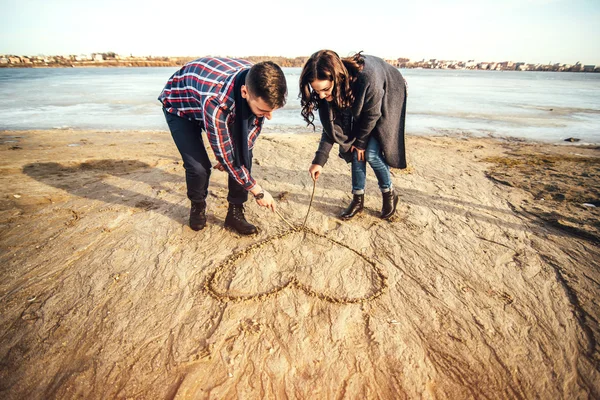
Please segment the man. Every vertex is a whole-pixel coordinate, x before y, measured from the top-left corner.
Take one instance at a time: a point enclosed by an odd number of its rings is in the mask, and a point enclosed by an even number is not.
[[[220,58],[201,58],[185,65],[170,78],[158,99],[162,103],[165,117],[175,143],[182,157],[186,176],[187,195],[191,202],[189,225],[196,232],[206,226],[206,201],[212,165],[205,148],[201,133],[204,129],[217,161],[215,169],[228,172],[228,197],[229,207],[224,225],[244,235],[256,234],[257,228],[245,219],[243,204],[248,200],[248,192],[252,193],[258,205],[275,210],[274,198],[251,177],[252,151],[265,119],[271,120],[273,110],[285,106],[287,87],[284,75],[280,67],[269,61],[253,65],[243,60]]]

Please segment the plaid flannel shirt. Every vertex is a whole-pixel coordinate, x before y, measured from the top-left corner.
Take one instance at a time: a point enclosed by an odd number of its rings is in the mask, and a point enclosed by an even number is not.
[[[218,58],[201,58],[185,65],[171,77],[158,98],[168,112],[198,123],[202,129],[206,131],[209,142],[217,160],[239,184],[249,191],[257,184],[246,167],[238,167],[234,166],[233,140],[232,133],[235,115],[234,88],[234,80],[238,73],[253,66],[250,62],[236,59]],[[248,133],[248,147],[251,151],[262,128],[264,117],[259,118],[255,116]]]

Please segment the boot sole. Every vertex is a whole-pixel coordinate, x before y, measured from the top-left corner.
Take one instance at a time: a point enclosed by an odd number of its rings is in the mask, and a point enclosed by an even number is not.
[[[363,212],[361,211],[362,212],[357,212],[357,213],[351,216],[338,216],[339,219],[345,221],[347,221],[352,219],[356,217]]]
[[[256,229],[256,231],[249,233],[244,233],[240,232],[236,229],[233,227],[228,225],[224,225],[224,228],[230,231],[238,234],[242,236],[250,236],[258,234],[258,229]]]
[[[361,208],[354,214],[350,216],[346,216],[338,215],[338,218],[342,220],[349,220],[357,216],[363,212],[364,210],[364,208]]]

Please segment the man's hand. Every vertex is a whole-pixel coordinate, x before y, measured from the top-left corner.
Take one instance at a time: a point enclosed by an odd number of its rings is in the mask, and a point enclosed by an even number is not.
[[[269,192],[265,191],[264,192],[264,197],[261,199],[256,201],[258,205],[264,207],[269,208],[273,213],[276,209],[276,205],[274,200],[272,196]]]
[[[322,166],[317,164],[312,164],[309,169],[309,173],[314,182],[315,181],[319,178],[322,170]]]
[[[273,213],[276,209],[276,205],[272,195],[257,184],[250,192],[255,198],[258,196],[262,198],[256,200],[257,204],[262,207],[270,208]]]
[[[225,169],[221,163],[219,162],[217,162],[217,163],[213,168],[218,170],[221,171],[225,171]]]
[[[364,157],[365,150],[357,148],[358,147],[352,146],[351,149],[351,151],[355,151],[357,153],[357,157],[358,161],[364,161],[365,159],[365,155]]]

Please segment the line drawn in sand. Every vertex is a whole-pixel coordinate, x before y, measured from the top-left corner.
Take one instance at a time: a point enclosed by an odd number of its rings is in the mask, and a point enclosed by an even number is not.
[[[387,277],[375,262],[362,253],[341,242],[326,236],[306,226],[316,188],[316,181],[313,181],[313,189],[307,213],[302,225],[292,225],[278,212],[279,217],[291,228],[253,244],[240,251],[232,254],[213,271],[205,282],[203,288],[210,296],[224,303],[232,302],[236,303],[254,300],[262,301],[274,296],[289,287],[298,289],[310,296],[329,302],[339,304],[349,304],[369,302],[381,296],[387,287]],[[227,272],[231,273],[235,268],[240,260],[251,254],[260,252],[260,250],[278,240],[285,240],[296,234],[303,234],[302,241],[311,236],[324,240],[331,245],[340,247],[348,250],[371,267],[374,273],[373,291],[363,296],[354,297],[333,295],[316,289],[298,279],[295,273],[298,265],[294,265],[293,273],[286,281],[269,290],[258,293],[243,295],[236,295],[220,290],[216,287],[216,282],[222,281],[222,275]]]

